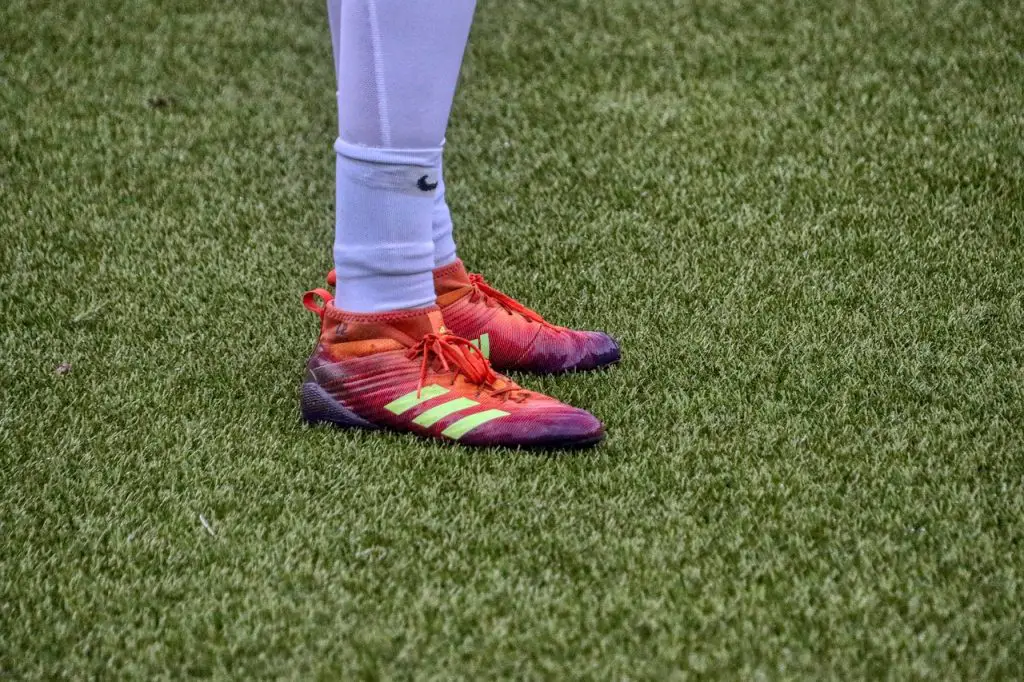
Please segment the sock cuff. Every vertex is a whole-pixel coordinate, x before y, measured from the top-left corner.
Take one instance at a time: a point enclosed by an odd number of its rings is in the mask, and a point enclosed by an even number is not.
[[[396,149],[371,147],[348,142],[339,137],[334,144],[334,149],[337,155],[356,161],[393,165],[414,166],[433,169],[438,167],[442,157],[443,145],[435,148],[409,149]]]

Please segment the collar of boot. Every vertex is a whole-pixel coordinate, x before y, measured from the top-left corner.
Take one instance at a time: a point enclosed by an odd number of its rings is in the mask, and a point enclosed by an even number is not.
[[[356,313],[342,310],[329,303],[324,313],[324,323],[342,324],[346,326],[347,335],[363,337],[390,338],[409,348],[414,345],[429,333],[441,334],[446,333],[440,309],[435,306],[429,308],[372,313]]]
[[[453,263],[436,269],[433,272],[435,290],[438,306],[445,306],[450,304],[470,293],[473,288],[468,274],[461,259],[456,259]]]

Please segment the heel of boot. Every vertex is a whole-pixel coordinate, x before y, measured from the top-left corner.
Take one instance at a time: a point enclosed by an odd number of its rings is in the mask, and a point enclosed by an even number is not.
[[[300,405],[302,419],[311,424],[326,423],[341,427],[373,429],[377,428],[372,424],[354,413],[332,397],[319,385],[312,381],[307,381],[301,386]]]

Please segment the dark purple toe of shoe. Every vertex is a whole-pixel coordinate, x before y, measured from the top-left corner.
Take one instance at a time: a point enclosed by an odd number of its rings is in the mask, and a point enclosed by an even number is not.
[[[616,363],[620,360],[620,348],[617,342],[604,332],[589,331],[587,332],[578,332],[582,342],[579,348],[579,352],[574,362],[564,368],[569,371],[584,371],[596,369]]]
[[[587,411],[562,405],[560,409],[545,410],[492,421],[479,427],[468,434],[461,442],[470,445],[494,445],[533,448],[577,448],[595,445],[603,440],[605,434],[603,424]]]
[[[590,332],[594,340],[592,343],[592,350],[590,354],[590,368],[598,368],[617,363],[621,357],[620,346],[612,337],[602,332]]]

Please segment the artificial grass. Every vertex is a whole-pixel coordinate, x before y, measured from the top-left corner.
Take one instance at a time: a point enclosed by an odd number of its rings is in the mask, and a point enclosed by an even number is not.
[[[316,2],[239,3],[7,0],[0,9],[0,487],[0,676],[15,678],[159,677],[426,678],[1018,678],[1023,676],[1024,398],[1024,8],[1012,2],[491,2],[480,5],[449,135],[446,172],[462,258],[555,322],[605,328],[624,342],[624,363],[608,373],[520,381],[593,411],[608,424],[609,441],[594,452],[561,456],[450,448],[397,436],[305,428],[298,421],[296,391],[316,325],[297,300],[327,270],[332,223],[333,86],[324,9]]]

